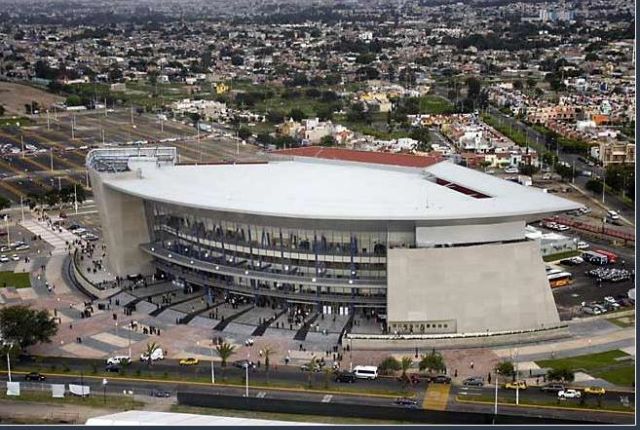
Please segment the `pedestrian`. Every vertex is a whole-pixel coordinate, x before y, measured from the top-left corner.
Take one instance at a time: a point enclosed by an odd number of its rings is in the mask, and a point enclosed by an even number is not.
[[[470,368],[473,369],[474,369],[474,363],[472,360],[470,363]]]
[[[488,384],[491,384],[491,374],[489,371],[488,375],[488,379],[487,377]]]
[[[454,377],[457,378],[458,374],[458,373],[457,369],[454,369]]]

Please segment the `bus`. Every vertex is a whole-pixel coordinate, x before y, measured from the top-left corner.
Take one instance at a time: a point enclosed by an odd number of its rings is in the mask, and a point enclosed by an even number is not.
[[[602,254],[598,252],[590,251],[583,251],[582,256],[584,260],[590,263],[599,265],[603,265],[607,264],[609,260],[608,259],[607,255]]]
[[[607,257],[608,263],[614,264],[617,262],[618,258],[617,254],[614,253],[609,251],[598,249],[594,251],[596,252]]]
[[[571,284],[573,281],[572,274],[568,272],[561,272],[557,273],[549,274],[547,277],[551,288],[555,288],[565,286]]]

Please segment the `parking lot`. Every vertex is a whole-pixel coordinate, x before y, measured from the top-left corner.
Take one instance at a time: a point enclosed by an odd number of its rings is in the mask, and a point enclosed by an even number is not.
[[[209,134],[202,133],[198,136],[197,130],[189,124],[171,120],[161,122],[156,115],[132,113],[127,108],[105,113],[102,111],[86,111],[73,114],[68,112],[52,114],[47,118],[44,114],[33,118],[33,123],[18,126],[7,126],[0,129],[0,194],[16,202],[20,201],[20,196],[60,187],[75,183],[90,187],[84,166],[86,154],[91,148],[112,145],[142,144],[174,146],[178,148],[179,163],[208,163],[235,160],[256,160],[257,147],[241,143],[234,138],[216,132]]]

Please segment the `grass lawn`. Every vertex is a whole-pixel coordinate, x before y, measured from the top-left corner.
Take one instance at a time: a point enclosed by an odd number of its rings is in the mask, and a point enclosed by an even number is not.
[[[15,273],[7,271],[2,271],[0,274],[0,287],[28,288],[31,286],[30,282],[30,278],[28,273]]]
[[[633,327],[635,323],[635,317],[631,316],[628,317],[612,318],[606,320],[620,327],[624,328]]]
[[[420,113],[429,114],[446,114],[454,112],[454,106],[446,99],[439,96],[431,95],[420,97]]]
[[[524,399],[520,398],[519,405],[555,407],[583,409],[598,409],[616,411],[622,411],[631,412],[634,410],[632,402],[628,409],[620,404],[606,404],[601,407],[598,406],[597,399],[593,398],[587,399],[583,406],[578,400],[569,399],[565,401],[560,401],[555,397],[550,395],[548,400],[528,399]],[[478,402],[494,404],[494,396],[488,395],[474,396],[471,398],[467,396],[457,396],[455,399],[461,401]],[[511,404],[515,405],[515,394],[511,393],[511,395],[502,396],[498,395],[498,402],[502,404]]]
[[[198,414],[257,419],[268,420],[287,421],[317,423],[328,424],[370,424],[401,424],[406,423],[401,421],[383,420],[377,420],[361,418],[339,417],[335,417],[311,415],[293,414],[263,412],[244,410],[219,409],[213,408],[193,407],[178,405],[171,406],[171,412]]]
[[[580,370],[585,372],[592,376],[604,379],[614,384],[624,386],[631,386],[634,381],[635,368],[633,360],[627,360],[617,361],[615,360],[629,355],[619,350],[604,352],[560,359],[538,361],[535,363],[544,368],[568,368],[574,370]]]
[[[140,401],[136,401],[129,397],[122,395],[117,396],[109,395],[103,397],[103,392],[95,392],[89,396],[84,398],[68,394],[63,398],[53,398],[49,390],[39,392],[37,391],[29,391],[21,390],[20,396],[7,396],[6,391],[0,392],[0,400],[11,400],[52,404],[75,404],[92,407],[105,407],[124,410],[137,409],[144,407],[144,403]]]

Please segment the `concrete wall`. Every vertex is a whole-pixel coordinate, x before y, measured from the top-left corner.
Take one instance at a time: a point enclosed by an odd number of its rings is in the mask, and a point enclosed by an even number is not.
[[[124,194],[110,189],[103,184],[100,174],[90,170],[90,174],[94,196],[99,213],[103,234],[103,240],[107,247],[107,255],[108,263],[114,275],[125,276],[129,274],[150,274],[153,270],[151,263],[153,258],[139,249],[139,245],[150,241],[144,205],[144,201],[140,198]],[[135,174],[131,172],[125,175]]]
[[[559,324],[559,318],[547,279],[537,243],[530,241],[513,243],[444,248],[418,249],[389,249],[388,254],[388,314],[389,332],[394,333],[393,324],[416,323],[455,320],[453,333],[475,333],[541,329]],[[421,333],[414,328],[414,333]]]
[[[563,325],[553,329],[506,334],[497,334],[485,336],[480,335],[464,337],[445,337],[419,338],[415,336],[406,336],[350,334],[342,338],[342,344],[345,348],[348,344],[355,350],[413,350],[417,347],[423,350],[435,348],[440,349],[477,348],[493,347],[507,345],[532,343],[569,338],[571,334],[567,326]]]
[[[525,225],[524,221],[514,221],[510,222],[485,224],[476,224],[460,226],[446,226],[416,227],[416,245],[419,247],[425,247],[442,244],[452,244],[485,243],[503,241],[519,240],[524,239],[525,229]]]

